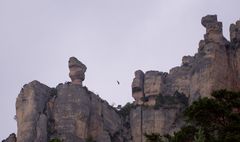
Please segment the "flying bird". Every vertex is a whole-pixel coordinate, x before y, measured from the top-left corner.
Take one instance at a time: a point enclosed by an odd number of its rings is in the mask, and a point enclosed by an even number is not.
[[[117,82],[118,86],[120,83],[118,80]]]

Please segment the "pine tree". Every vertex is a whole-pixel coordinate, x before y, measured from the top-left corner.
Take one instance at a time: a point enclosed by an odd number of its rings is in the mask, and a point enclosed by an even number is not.
[[[192,142],[205,142],[205,137],[203,129],[200,127],[198,131],[195,135],[194,137],[194,141]]]

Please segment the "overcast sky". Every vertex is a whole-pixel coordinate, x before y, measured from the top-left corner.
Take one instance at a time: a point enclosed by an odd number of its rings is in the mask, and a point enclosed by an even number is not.
[[[144,71],[153,70],[167,71],[171,68],[181,64],[181,59],[183,55],[193,55],[197,50],[199,40],[203,38],[205,30],[201,25],[201,17],[210,14],[217,14],[220,21],[223,21],[224,29],[224,34],[228,38],[229,25],[240,18],[240,0],[0,0],[0,80],[1,78],[0,87],[0,140],[7,137],[10,133],[16,132],[16,121],[13,119],[15,114],[15,104],[16,98],[22,86],[27,83],[33,80],[37,80],[51,87],[55,87],[58,83],[62,83],[71,79],[67,76],[69,71],[67,65],[69,57],[74,56],[83,62],[87,67],[86,77],[84,84],[92,91],[98,94],[110,103],[123,104],[133,101],[131,94],[131,83],[134,76],[134,71],[140,69]],[[117,80],[121,82],[117,86]]]

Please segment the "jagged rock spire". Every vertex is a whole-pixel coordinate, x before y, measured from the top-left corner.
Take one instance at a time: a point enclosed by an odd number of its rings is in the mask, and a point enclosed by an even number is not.
[[[74,57],[70,57],[68,64],[70,72],[69,73],[69,77],[70,77],[73,84],[77,84],[82,85],[82,81],[83,82],[85,78],[85,74],[87,67],[81,62],[76,58]]]
[[[204,35],[204,39],[206,42],[210,42],[221,43],[225,44],[226,41],[223,35],[222,28],[222,22],[219,22],[217,18],[217,15],[208,15],[206,16],[201,19],[201,23],[206,29],[206,34]]]
[[[132,86],[132,95],[135,100],[135,104],[143,104],[143,101],[142,100],[144,96],[144,75],[143,71],[139,70],[138,70],[136,71],[135,72],[135,78],[133,79]]]
[[[230,36],[231,42],[235,43],[239,43],[240,41],[240,20],[238,20],[235,24],[231,24],[230,29]]]

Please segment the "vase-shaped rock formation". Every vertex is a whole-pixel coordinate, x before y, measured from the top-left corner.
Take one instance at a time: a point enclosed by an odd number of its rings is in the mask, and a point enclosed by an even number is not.
[[[70,72],[69,71],[69,76],[71,79],[73,84],[75,84],[82,85],[82,81],[83,82],[85,78],[85,74],[87,67],[76,58],[75,57],[71,57],[69,60],[69,63],[68,64]]]

